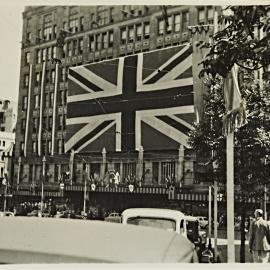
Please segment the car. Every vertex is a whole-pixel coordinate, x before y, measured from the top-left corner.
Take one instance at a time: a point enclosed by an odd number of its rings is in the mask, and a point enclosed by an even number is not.
[[[7,211],[3,212],[0,212],[0,217],[14,217],[15,216],[13,212]]]
[[[39,210],[32,210],[31,212],[27,213],[27,216],[30,217],[37,217],[39,214]]]
[[[32,219],[25,217],[18,217],[13,219],[5,218],[1,221],[0,264],[44,263],[185,263],[198,262],[197,255],[193,245],[188,239],[181,235],[172,232],[139,226],[135,226],[112,223],[101,221],[93,221],[70,219],[40,218]]]
[[[112,212],[114,213],[110,213],[107,217],[104,218],[105,221],[110,222],[117,223],[121,223],[122,220],[120,214],[115,212]]]
[[[123,211],[122,216],[122,224],[128,224],[137,225],[157,228],[172,232],[175,232],[182,235],[191,241],[195,245],[199,258],[200,258],[202,251],[205,250],[206,238],[206,233],[199,230],[199,223],[197,219],[191,216],[188,216],[181,212],[177,210],[166,209],[146,208],[131,208]]]
[[[208,218],[204,216],[196,216],[196,218],[197,218],[199,222],[200,228],[204,229],[207,228],[208,224]]]

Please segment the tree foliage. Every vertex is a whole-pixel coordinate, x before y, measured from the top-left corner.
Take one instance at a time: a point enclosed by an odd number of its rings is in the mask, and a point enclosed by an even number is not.
[[[200,75],[201,77],[205,73],[211,74],[214,76],[218,74],[225,77],[235,63],[236,64],[250,70],[255,70],[263,67],[267,67],[270,63],[270,6],[229,6],[226,11],[230,14],[220,16],[219,23],[224,29],[216,33],[214,37],[214,42],[207,57],[203,62],[203,69]],[[258,34],[259,30],[263,32],[263,39]]]

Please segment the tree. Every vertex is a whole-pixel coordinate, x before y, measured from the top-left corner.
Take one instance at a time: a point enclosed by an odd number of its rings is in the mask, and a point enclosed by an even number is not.
[[[200,76],[207,84],[209,88],[204,97],[205,115],[204,121],[198,124],[190,135],[190,144],[195,150],[198,156],[209,160],[208,165],[208,178],[214,178],[225,184],[226,169],[225,138],[222,132],[222,117],[225,112],[222,93],[223,84],[223,80],[235,64],[240,67],[240,71],[239,82],[242,96],[246,101],[246,106],[248,118],[248,123],[235,133],[235,158],[234,162],[235,178],[235,183],[240,186],[241,204],[241,245],[240,254],[241,262],[245,261],[244,255],[245,237],[244,225],[246,210],[246,199],[251,196],[258,197],[262,197],[262,190],[257,188],[267,183],[269,179],[269,163],[268,159],[270,152],[270,84],[266,82],[262,88],[259,82],[254,82],[254,71],[262,68],[267,76],[267,68],[270,64],[270,6],[231,6],[226,9],[232,13],[220,17],[220,23],[227,26],[224,29],[216,33],[214,37],[214,41],[210,48],[209,53],[202,63],[203,67]],[[254,33],[262,28],[263,33],[263,37],[259,37]],[[215,161],[218,165],[218,170],[214,172],[212,164]],[[266,80],[270,78],[264,77]]]

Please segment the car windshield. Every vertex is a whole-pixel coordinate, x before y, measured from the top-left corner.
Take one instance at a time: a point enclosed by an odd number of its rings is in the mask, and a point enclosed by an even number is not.
[[[158,228],[163,229],[169,231],[175,231],[176,229],[176,224],[175,220],[171,219],[158,218],[148,217],[132,217],[127,220],[127,224],[130,224],[144,226]]]

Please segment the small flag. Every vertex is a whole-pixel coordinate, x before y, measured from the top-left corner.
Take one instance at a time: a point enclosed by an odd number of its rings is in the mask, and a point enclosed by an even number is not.
[[[238,84],[237,77],[237,70],[236,66],[233,66],[233,67],[225,79],[224,84],[224,97],[226,110],[226,114],[223,119],[223,133],[226,135],[232,132],[241,127],[247,123],[247,119],[246,114],[244,101],[242,99]]]

